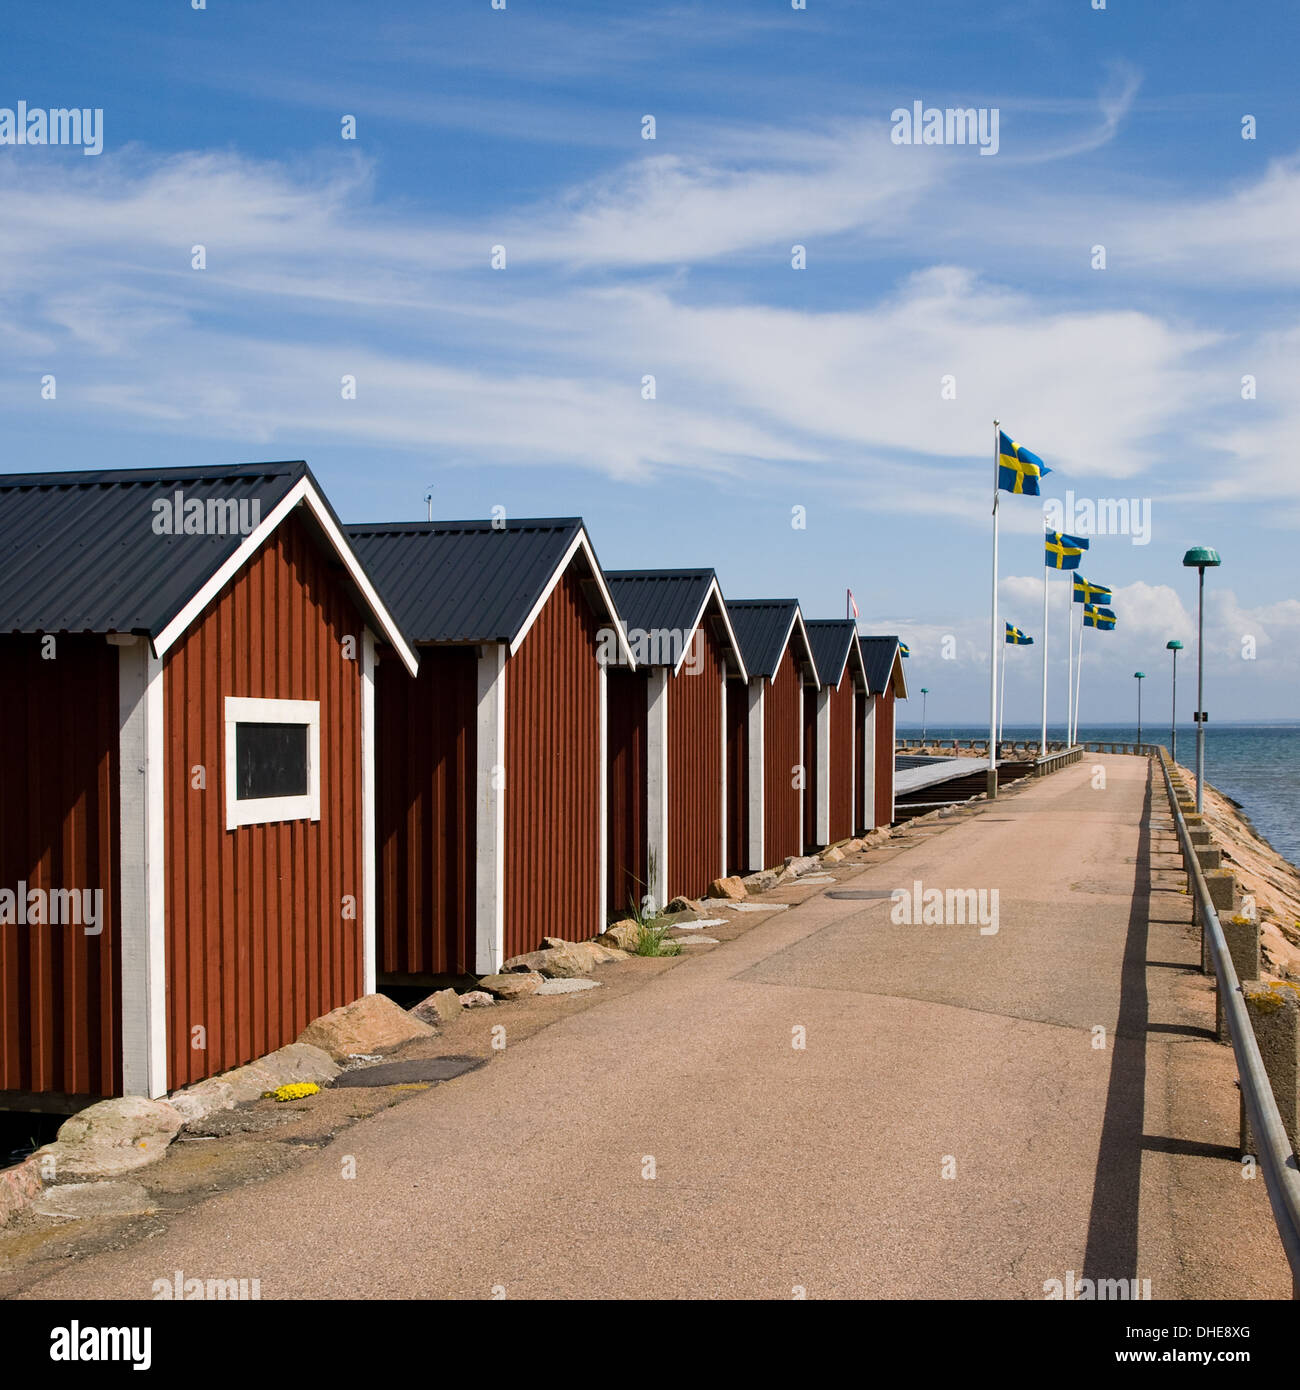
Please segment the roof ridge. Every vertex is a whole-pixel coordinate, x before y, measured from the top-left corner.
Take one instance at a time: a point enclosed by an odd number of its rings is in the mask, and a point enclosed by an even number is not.
[[[287,475],[307,471],[306,460],[286,460],[237,464],[187,465],[148,468],[52,471],[0,474],[0,488],[7,489],[22,487],[86,487],[100,485],[158,484],[171,480],[193,480]]]

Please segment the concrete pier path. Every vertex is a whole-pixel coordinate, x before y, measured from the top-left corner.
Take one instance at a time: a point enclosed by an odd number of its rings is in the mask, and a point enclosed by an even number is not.
[[[997,927],[892,924],[889,898],[831,899],[824,886],[791,890],[792,908],[663,972],[641,988],[599,1001],[498,1054],[487,1066],[360,1123],[290,1172],[219,1196],[176,1217],[162,1236],[78,1263],[27,1289],[25,1297],[149,1297],[152,1281],[179,1269],[202,1277],[260,1278],[262,1297],[609,1298],[829,1297],[1042,1299],[1051,1279],[1149,1279],[1152,1298],[1287,1298],[1291,1284],[1261,1178],[1245,1179],[1235,1150],[1238,1114],[1232,1051],[1213,1039],[1214,1015],[1164,797],[1144,758],[1086,754],[1084,761],[970,812],[906,829],[833,890],[999,889]],[[344,1156],[355,1157],[356,1178],[343,1178]]]

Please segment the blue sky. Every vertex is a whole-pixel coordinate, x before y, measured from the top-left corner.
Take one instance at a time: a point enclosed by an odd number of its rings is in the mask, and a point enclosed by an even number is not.
[[[978,720],[987,710],[991,418],[1054,466],[1046,494],[1149,505],[1150,542],[1096,535],[1083,574],[1114,587],[1121,629],[1089,637],[1085,717],[1127,719],[1137,666],[1165,681],[1166,638],[1194,639],[1194,579],[1178,563],[1187,545],[1214,544],[1224,556],[1208,610],[1208,706],[1215,718],[1300,717],[1300,602],[1294,542],[1300,517],[1300,315],[1300,120],[1293,97],[1300,21],[1293,4],[1143,3],[869,3],[747,4],[361,3],[161,0],[60,6],[57,33],[31,6],[7,16],[0,105],[103,107],[105,150],[0,148],[0,389],[11,470],[306,457],[345,519],[422,518],[431,487],[437,516],[583,514],[606,566],[713,564],[731,597],[798,595],[808,616],[839,616],[851,585],[867,631],[899,631],[912,646],[911,684],[928,686],[931,721]],[[1003,513],[1002,609],[1031,634],[1041,631],[1040,511],[1030,499],[1008,498]],[[890,112],[913,104],[998,109],[999,150],[892,143]],[[1008,719],[1037,719],[1038,653],[1017,652],[1008,679]],[[1064,716],[1064,644],[1052,643],[1053,719]],[[1057,579],[1051,629],[1063,631],[1065,581]],[[57,399],[40,399],[44,374],[56,375]]]

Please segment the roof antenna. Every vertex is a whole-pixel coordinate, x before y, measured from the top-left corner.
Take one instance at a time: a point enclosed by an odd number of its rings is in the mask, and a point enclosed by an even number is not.
[[[433,487],[431,484],[424,496],[427,506],[427,520],[431,522],[433,518]]]

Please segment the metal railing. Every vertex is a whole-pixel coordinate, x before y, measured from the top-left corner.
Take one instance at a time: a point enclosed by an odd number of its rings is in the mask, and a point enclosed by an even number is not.
[[[1276,1223],[1293,1276],[1293,1298],[1300,1298],[1300,1168],[1283,1124],[1249,1016],[1241,986],[1207,884],[1172,783],[1166,750],[1159,746],[1157,753],[1192,889],[1215,970],[1220,997],[1237,1065],[1241,1094]]]

